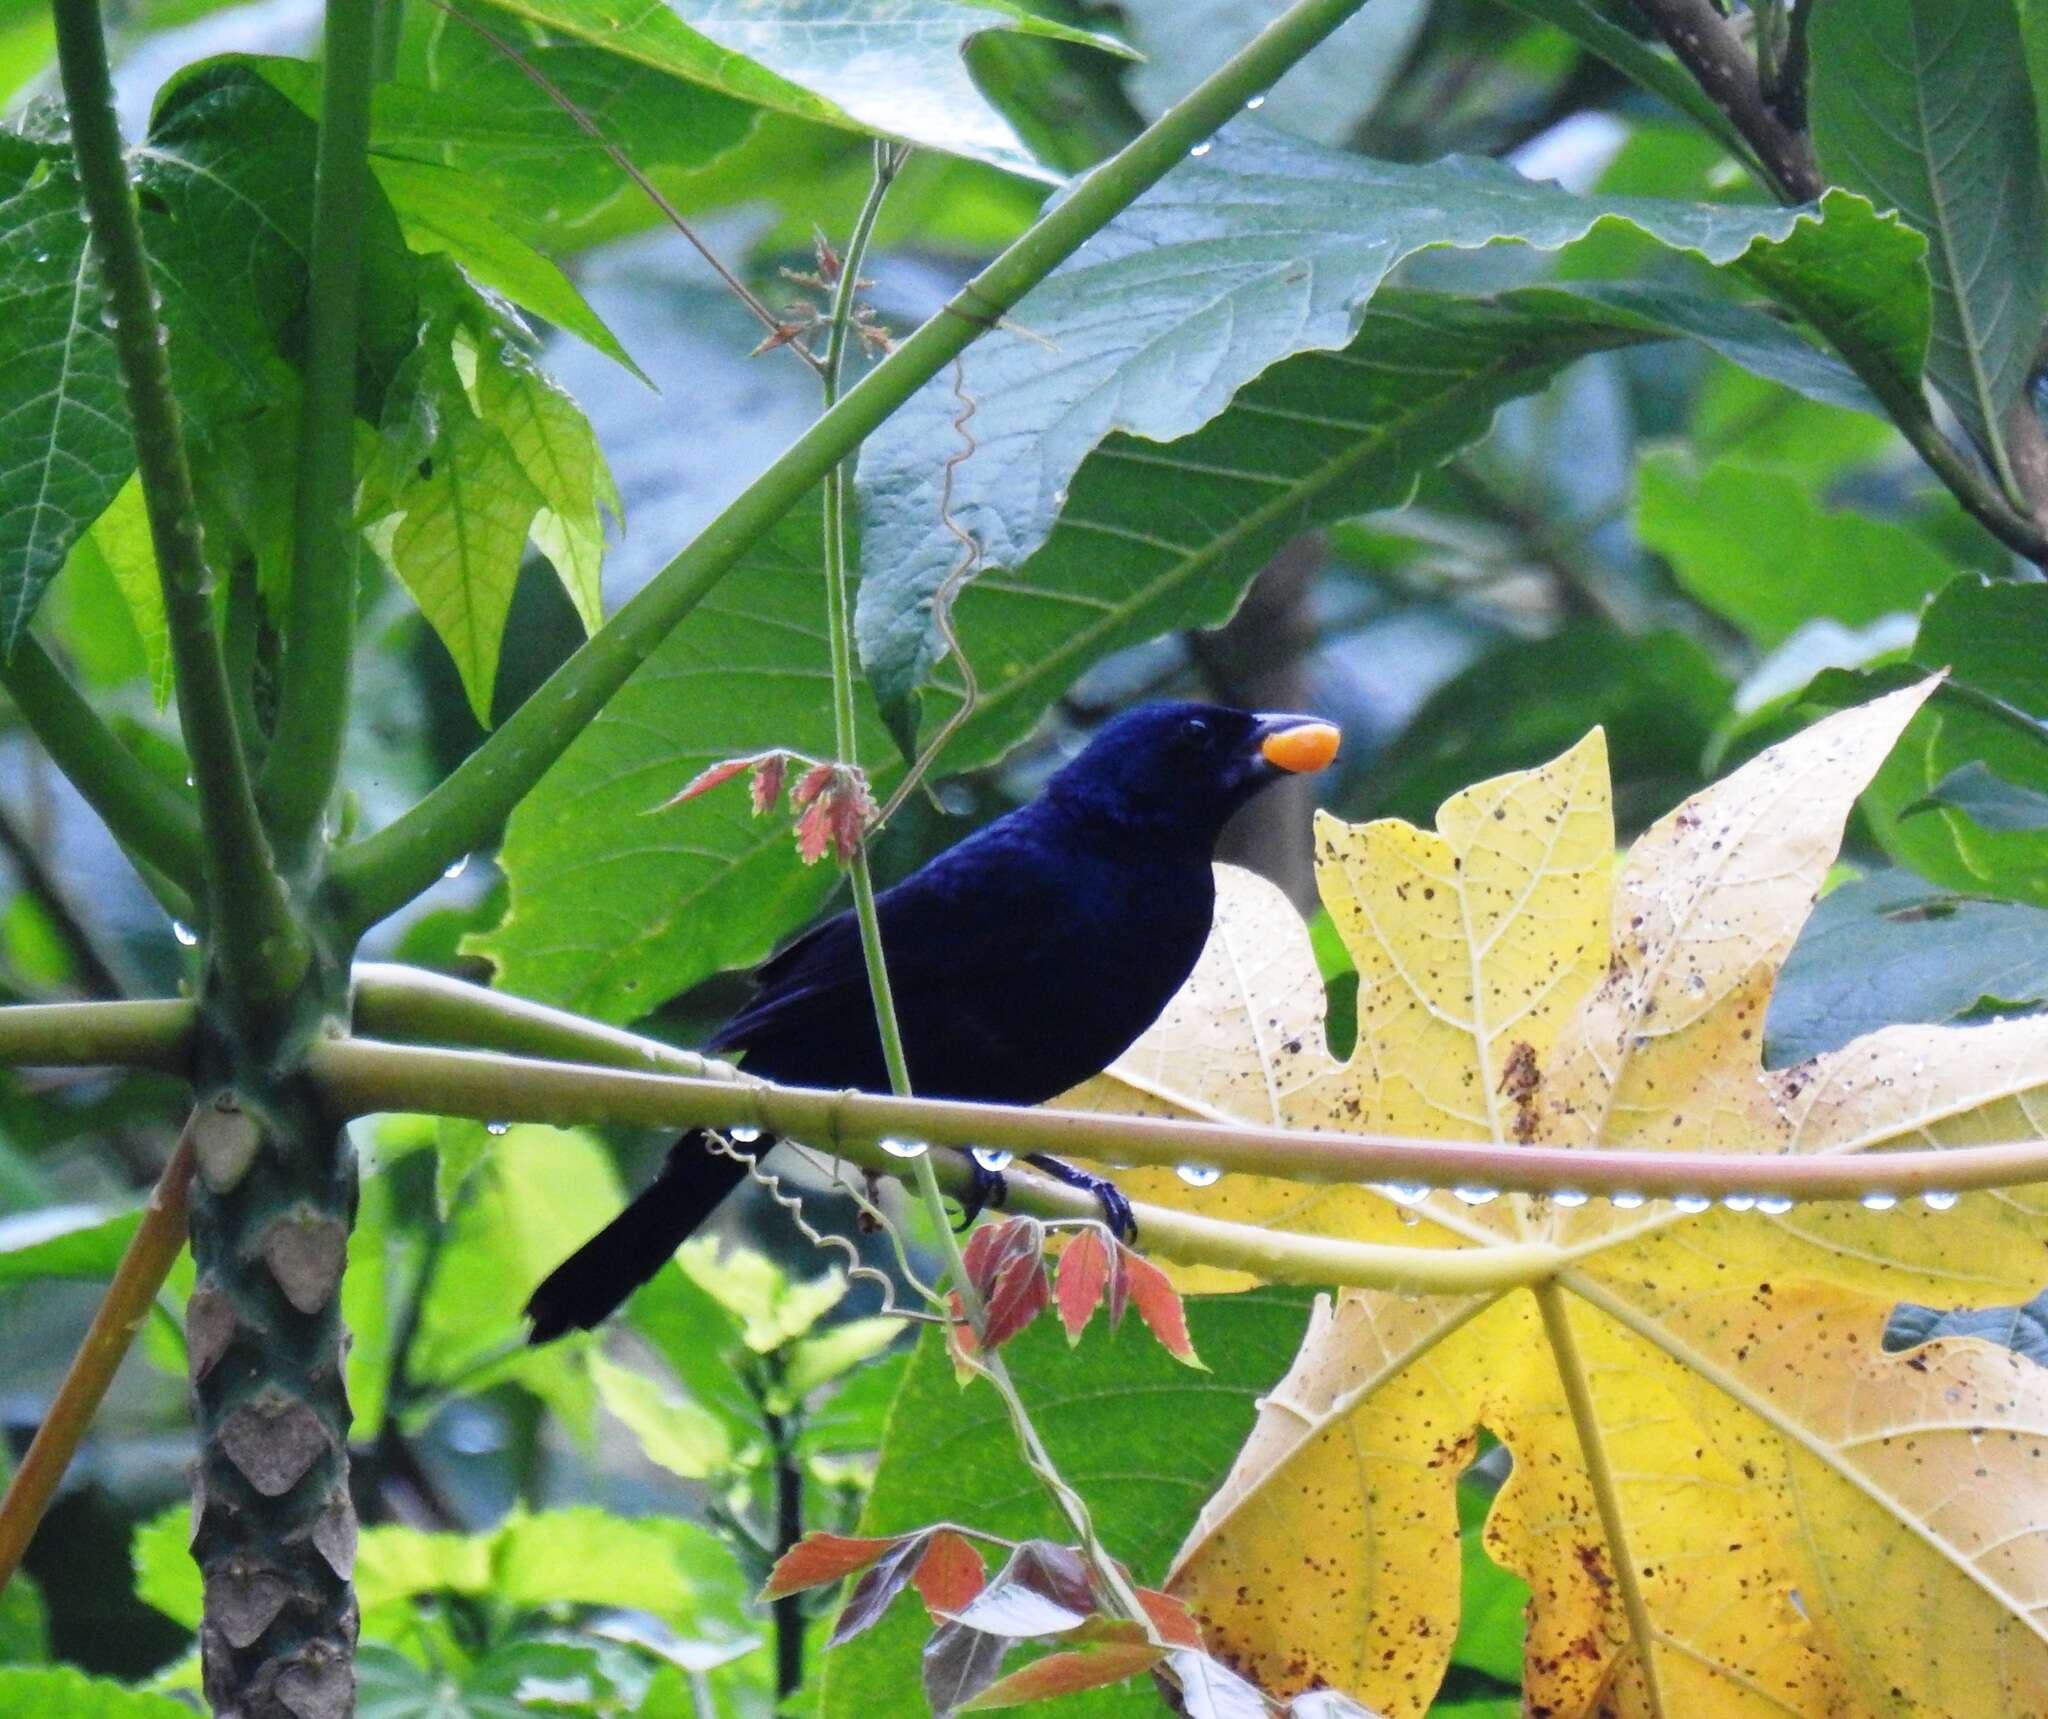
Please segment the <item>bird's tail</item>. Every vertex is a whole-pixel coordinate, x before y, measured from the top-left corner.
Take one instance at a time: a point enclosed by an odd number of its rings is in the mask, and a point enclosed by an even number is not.
[[[524,1309],[531,1324],[530,1343],[543,1345],[573,1330],[591,1329],[603,1321],[638,1287],[650,1279],[747,1173],[744,1163],[709,1150],[703,1130],[691,1130],[674,1143],[659,1175],[608,1224],[560,1265],[537,1287]]]

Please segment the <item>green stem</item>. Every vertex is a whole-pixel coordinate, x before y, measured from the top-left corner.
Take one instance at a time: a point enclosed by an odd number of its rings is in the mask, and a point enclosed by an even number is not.
[[[1618,1480],[1608,1456],[1603,1422],[1592,1394],[1591,1382],[1570,1323],[1563,1292],[1554,1281],[1534,1286],[1534,1293],[1574,1427],[1602,1527],[1614,1581],[1618,1586],[1648,1696],[1650,1719],[1663,1719],[1669,1711],[1661,1690],[1654,1649],[1656,1639],[1636,1564],[1630,1553]]]
[[[1118,1125],[1099,1152],[1164,1164],[1191,1154],[1161,1143],[1179,1126],[1154,1119],[1022,1110],[652,1075],[491,1055],[343,1039],[318,1041],[307,1053],[308,1066],[327,1103],[338,1116],[414,1110],[484,1120],[530,1120],[570,1126],[602,1121],[669,1129],[750,1124],[870,1169],[901,1176],[927,1166],[941,1192],[966,1193],[974,1173],[965,1152],[921,1155],[910,1164],[879,1147],[883,1137],[967,1143],[989,1138],[985,1124],[1007,1118],[1026,1129],[1049,1123],[1151,1124],[1155,1134],[1135,1152]],[[1273,1282],[1379,1287],[1406,1293],[1475,1294],[1519,1286],[1554,1273],[1568,1256],[1538,1243],[1444,1250],[1351,1242],[1193,1216],[1166,1206],[1133,1206],[1150,1251],[1159,1257],[1247,1272]],[[1092,1194],[1023,1170],[1010,1170],[1010,1207],[1056,1220],[1098,1221],[1101,1207]],[[1090,1155],[1086,1143],[1055,1126],[1022,1150],[1060,1149]],[[947,1126],[948,1112],[973,1113],[970,1126]],[[886,1129],[871,1126],[880,1114],[892,1118]]]
[[[437,1043],[619,1068],[655,1070],[699,1078],[739,1078],[729,1066],[690,1051],[521,998],[422,969],[395,964],[359,963],[353,970],[353,1016],[355,1029],[366,1037]]]
[[[190,799],[150,772],[111,730],[32,634],[20,638],[11,658],[0,662],[0,679],[36,740],[118,840],[188,891],[200,888],[203,870],[199,820]]]
[[[640,664],[755,543],[912,394],[1104,225],[1348,18],[1365,0],[1297,0],[1241,50],[1112,158],[1096,169],[835,404],[431,793],[384,830],[336,856],[333,880],[345,922],[360,930],[396,909],[428,886],[450,861],[488,842],[510,812]]]
[[[193,1002],[164,1000],[12,1005],[0,1009],[0,1067],[130,1067],[180,1073],[188,1072],[197,1029],[198,1011]]]
[[[96,0],[54,0],[56,44],[78,175],[94,246],[114,316],[114,344],[133,426],[138,468],[163,589],[182,728],[198,792],[200,826],[205,848],[209,934],[222,970],[244,1003],[282,996],[302,978],[310,957],[274,867],[247,771],[211,607],[211,576],[203,554],[199,516],[133,192],[114,109],[106,46]]]
[[[974,1362],[1002,1402],[1023,1459],[1071,1524],[1103,1587],[1125,1617],[1144,1623],[1148,1617],[1118,1566],[1101,1545],[1085,1501],[1059,1474],[1000,1355],[978,1342]],[[847,466],[842,460],[826,477],[824,548],[837,748],[842,762],[857,767],[854,668],[845,535]],[[877,1027],[892,1090],[900,1098],[912,1096],[911,1080],[886,963],[865,839],[855,847],[850,866],[856,914]],[[866,252],[880,209],[903,158],[892,144],[875,143],[873,178],[843,260],[821,378],[828,412],[835,401]],[[987,1330],[986,1308],[968,1272],[929,1150],[915,1158],[913,1179],[932,1228],[941,1240],[951,1279],[978,1340]]]
[[[371,194],[368,155],[373,68],[378,30],[378,0],[328,0],[309,265],[307,337],[297,453],[290,602],[277,725],[260,786],[263,808],[285,864],[296,867],[320,834],[320,823],[337,778],[348,713],[356,605],[356,535],[352,519],[359,264],[365,217]]]
[[[750,1125],[886,1171],[904,1168],[878,1146],[885,1139],[1058,1155],[1160,1168],[1192,1162],[1234,1173],[1322,1185],[1419,1184],[1437,1188],[1482,1185],[1506,1193],[1637,1193],[1651,1199],[1777,1193],[1802,1201],[1857,1201],[1869,1194],[1961,1193],[2048,1182],[2048,1140],[2026,1140],[1938,1149],[1891,1150],[1884,1134],[1819,1153],[1785,1153],[1773,1138],[1753,1152],[1622,1150],[1460,1141],[1373,1133],[1328,1133],[1157,1116],[1011,1106],[711,1079],[353,1039],[325,1039],[309,1047],[308,1061],[336,1106],[347,1114],[406,1111],[579,1126],[609,1123],[672,1130]],[[1073,1210],[1099,1216],[1099,1207],[1084,1194]],[[1401,1247],[1382,1251],[1404,1257],[1428,1250]],[[83,1010],[112,1005],[41,1005]]]

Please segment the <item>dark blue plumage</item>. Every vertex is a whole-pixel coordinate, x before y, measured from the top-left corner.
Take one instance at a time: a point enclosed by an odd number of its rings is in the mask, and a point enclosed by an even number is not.
[[[1224,824],[1247,799],[1289,769],[1318,768],[1334,748],[1334,732],[1304,716],[1264,716],[1207,705],[1161,702],[1118,715],[1027,804],[947,850],[877,899],[879,921],[914,1090],[927,1096],[1031,1105],[1052,1098],[1106,1067],[1150,1025],[1193,968],[1209,931],[1215,898],[1210,857]],[[849,910],[815,926],[758,970],[758,992],[710,1041],[711,1049],[740,1055],[746,1070],[782,1084],[888,1090],[855,918]],[[679,1141],[661,1175],[616,1220],[547,1279],[528,1304],[535,1342],[597,1323],[662,1264],[744,1174],[732,1160],[705,1152],[695,1133]],[[1104,1198],[1113,1217],[1123,1208],[1112,1190]]]

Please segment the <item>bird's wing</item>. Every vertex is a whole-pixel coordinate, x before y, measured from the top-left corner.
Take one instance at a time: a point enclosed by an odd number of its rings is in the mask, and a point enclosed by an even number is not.
[[[1005,939],[1042,940],[1050,913],[1058,914],[1061,892],[1057,870],[1028,820],[1014,813],[950,849],[877,898],[877,911],[891,975],[899,992],[916,991],[932,981],[974,971],[998,971],[1010,957]],[[711,1038],[709,1049],[741,1049],[766,1035],[780,1035],[855,1004],[866,1007],[867,977],[855,914],[849,909],[812,927],[756,971],[757,993]]]

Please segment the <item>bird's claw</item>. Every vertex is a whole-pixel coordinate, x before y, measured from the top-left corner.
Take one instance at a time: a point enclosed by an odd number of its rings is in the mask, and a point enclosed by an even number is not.
[[[1000,1172],[989,1170],[977,1160],[972,1160],[972,1180],[967,1191],[960,1197],[961,1219],[955,1227],[956,1232],[963,1233],[970,1229],[984,1209],[1002,1209],[1006,1203],[1008,1190],[1007,1178]]]
[[[1139,1230],[1131,1203],[1114,1181],[1079,1169],[1051,1155],[1032,1154],[1027,1161],[1065,1184],[1092,1194],[1101,1205],[1106,1224],[1117,1239],[1134,1244]]]

